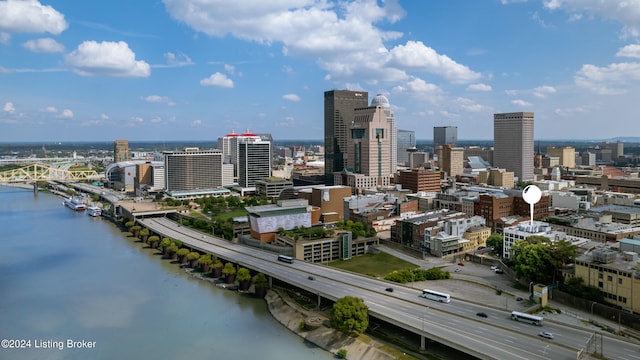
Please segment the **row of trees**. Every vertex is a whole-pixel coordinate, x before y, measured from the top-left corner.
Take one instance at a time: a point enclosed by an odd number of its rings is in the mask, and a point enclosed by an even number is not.
[[[188,266],[200,272],[205,275],[215,278],[224,277],[226,283],[231,284],[238,280],[240,290],[248,290],[251,284],[254,283],[257,296],[264,297],[268,283],[267,277],[262,273],[258,273],[254,276],[251,275],[251,271],[245,267],[236,268],[235,264],[228,262],[225,264],[214,255],[208,254],[202,254],[197,251],[193,251],[183,246],[180,240],[165,237],[161,241],[158,235],[150,235],[149,230],[145,228],[141,228],[132,221],[125,223],[132,237],[140,238],[140,241],[148,244],[150,248],[159,248],[165,258],[173,260],[184,266]]]
[[[410,282],[433,280],[450,279],[450,273],[439,268],[432,268],[427,270],[423,269],[406,269],[398,271],[398,270],[392,272],[388,274],[383,278],[386,280],[391,281],[403,284]]]

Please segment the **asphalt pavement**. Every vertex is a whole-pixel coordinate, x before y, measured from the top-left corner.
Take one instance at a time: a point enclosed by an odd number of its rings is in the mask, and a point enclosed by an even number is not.
[[[422,260],[385,246],[377,246],[378,249],[421,267],[427,269],[438,266],[451,273],[451,279],[445,280],[418,282],[404,285],[418,289],[428,288],[434,290],[449,293],[453,302],[457,299],[482,304],[490,308],[512,311],[524,311],[534,305],[529,302],[529,293],[513,287],[515,281],[505,274],[497,274],[491,269],[489,264],[484,265],[463,261],[461,266],[458,260],[454,261],[433,257]],[[540,313],[545,319],[577,327],[592,329],[593,331],[604,332],[602,325],[619,331],[620,325],[616,322],[597,316],[593,316],[589,313],[560,304],[551,300],[549,304],[549,308],[558,310],[551,312],[547,311]]]

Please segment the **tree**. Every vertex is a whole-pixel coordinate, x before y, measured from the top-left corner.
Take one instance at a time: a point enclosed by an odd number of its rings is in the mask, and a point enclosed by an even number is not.
[[[172,240],[170,238],[164,237],[166,238],[163,238],[159,245],[162,249],[163,253],[166,253],[166,249],[172,244]]]
[[[489,247],[493,247],[495,253],[499,254],[501,256],[503,252],[503,248],[504,238],[502,234],[496,233],[494,233],[489,236],[486,241],[486,245]]]
[[[212,269],[213,267],[213,277],[215,278],[219,278],[222,274],[223,263],[219,260],[215,259],[213,262]]]
[[[236,280],[238,280],[239,284],[240,290],[248,290],[249,287],[251,282],[251,275],[250,271],[246,268],[242,267],[240,267],[237,272]]]
[[[549,239],[542,236],[531,236],[523,240],[515,242],[511,249],[511,259],[513,264],[513,268],[517,276],[532,280],[538,282],[550,282],[554,271],[551,267]]]
[[[213,262],[213,261],[210,254],[205,254],[199,258],[198,263],[203,273],[208,273]]]
[[[227,262],[224,267],[222,271],[222,273],[225,277],[225,279],[226,283],[230,284],[234,282],[236,277],[236,269],[234,264],[230,262]]]
[[[553,272],[553,281],[555,282],[556,277],[557,273],[569,263],[573,264],[575,260],[575,256],[576,246],[567,241],[561,241],[551,242],[549,245],[549,249],[550,261]]]
[[[179,259],[181,264],[185,264],[187,261],[187,260],[186,256],[190,253],[189,249],[185,248],[180,248],[176,253]]]
[[[350,296],[346,296],[339,299],[333,305],[331,316],[331,325],[338,330],[348,333],[363,333],[367,328],[369,323],[368,314],[368,308],[364,303],[364,301],[360,298]]]
[[[201,256],[199,252],[195,251],[190,251],[186,256],[187,260],[190,262],[190,266],[191,268],[195,268],[197,266],[199,258]]]
[[[157,245],[160,239],[159,236],[154,235],[147,237],[147,242],[151,248],[156,248]]]

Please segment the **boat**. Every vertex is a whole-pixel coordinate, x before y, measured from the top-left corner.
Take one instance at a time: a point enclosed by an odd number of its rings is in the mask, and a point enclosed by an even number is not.
[[[94,206],[89,206],[87,209],[88,216],[97,217],[101,216],[102,212],[102,210],[100,207]]]
[[[80,198],[73,196],[64,200],[63,203],[66,206],[76,211],[83,211],[87,208],[86,204],[84,204]]]

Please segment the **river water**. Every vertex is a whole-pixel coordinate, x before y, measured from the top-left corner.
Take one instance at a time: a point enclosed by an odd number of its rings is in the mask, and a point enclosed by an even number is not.
[[[333,359],[331,354],[302,340],[272,318],[264,301],[217,288],[210,283],[194,278],[150,249],[126,237],[113,223],[101,218],[93,218],[82,212],[75,212],[63,206],[61,197],[41,193],[35,198],[32,191],[0,186],[0,337],[2,341],[0,359],[221,359]]]

